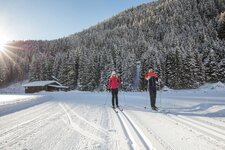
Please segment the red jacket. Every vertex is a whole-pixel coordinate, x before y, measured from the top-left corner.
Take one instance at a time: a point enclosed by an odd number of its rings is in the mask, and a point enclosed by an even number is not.
[[[145,75],[145,79],[149,81],[148,82],[149,90],[156,90],[156,85],[157,87],[156,82],[157,80],[158,82],[158,75],[153,72],[149,72]]]
[[[113,76],[109,78],[108,84],[108,88],[111,89],[117,89],[119,86],[121,82],[121,80],[119,79],[120,78],[115,76],[114,78]]]
[[[156,74],[153,72],[149,73],[148,72],[145,76],[146,81],[148,77],[153,77],[158,78],[157,74]]]

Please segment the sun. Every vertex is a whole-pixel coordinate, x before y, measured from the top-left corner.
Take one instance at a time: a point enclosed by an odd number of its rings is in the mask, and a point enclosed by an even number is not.
[[[5,48],[7,41],[3,39],[0,38],[0,51],[4,51],[5,49]]]

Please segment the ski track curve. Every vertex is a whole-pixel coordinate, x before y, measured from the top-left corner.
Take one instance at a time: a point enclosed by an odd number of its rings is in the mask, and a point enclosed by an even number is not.
[[[73,121],[73,120],[70,113],[68,111],[61,103],[59,104],[66,114],[67,118],[68,118],[69,122],[68,121],[69,124],[73,129],[81,134],[86,137],[97,142],[104,143],[105,141],[103,138],[93,134],[92,133],[87,131],[82,128],[81,127],[80,125]]]
[[[105,129],[101,127],[96,125],[97,124],[92,123],[83,117],[81,116],[68,106],[68,105],[60,103],[60,105],[64,107],[65,107],[70,113],[71,111],[74,116],[75,117],[82,122],[87,125],[91,128],[95,130],[97,130],[103,134],[106,135],[108,134],[108,131]]]

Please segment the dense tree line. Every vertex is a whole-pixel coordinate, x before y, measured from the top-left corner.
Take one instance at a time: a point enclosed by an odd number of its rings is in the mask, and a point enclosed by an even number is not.
[[[122,88],[126,90],[137,89],[136,76],[140,79],[139,89],[142,90],[146,88],[146,82],[143,77],[149,67],[153,67],[158,73],[164,84],[171,88],[179,89],[182,88],[195,88],[206,82],[215,82],[220,81],[225,82],[225,0],[160,0],[148,4],[144,4],[137,7],[126,10],[111,18],[79,33],[74,34],[64,38],[50,41],[18,41],[13,43],[14,47],[20,48],[17,51],[23,51],[23,54],[17,54],[25,59],[24,63],[18,60],[17,64],[22,68],[21,77],[29,70],[29,78],[31,81],[40,80],[50,80],[54,75],[62,84],[70,86],[71,89],[90,90],[104,90],[109,76],[112,70],[117,71],[124,82]],[[4,74],[11,74],[9,67],[0,65],[0,83],[8,82]],[[140,63],[140,72],[136,71],[138,66],[136,62]],[[10,77],[11,80],[16,77]]]

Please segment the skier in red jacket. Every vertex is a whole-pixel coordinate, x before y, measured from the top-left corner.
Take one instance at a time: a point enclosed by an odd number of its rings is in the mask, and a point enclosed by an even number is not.
[[[115,103],[114,99],[116,99],[116,107],[119,107],[118,102],[118,90],[120,83],[121,85],[121,80],[118,76],[115,71],[113,71],[108,81],[108,89],[111,90],[112,96],[112,107],[115,108]]]
[[[155,73],[154,73],[153,69],[149,69],[148,73],[145,75],[145,79],[148,80],[148,86],[150,97],[151,102],[151,106],[153,110],[157,110],[159,109],[155,106],[156,100],[156,82],[158,82],[158,75]]]

